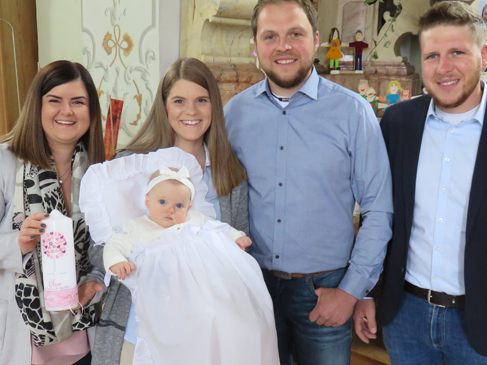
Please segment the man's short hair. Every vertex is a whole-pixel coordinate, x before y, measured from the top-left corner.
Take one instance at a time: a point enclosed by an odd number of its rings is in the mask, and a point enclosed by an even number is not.
[[[313,33],[317,33],[317,12],[314,6],[310,0],[259,0],[255,6],[253,10],[251,21],[251,26],[254,39],[256,38],[257,30],[257,21],[259,16],[261,12],[266,6],[271,5],[285,3],[294,3],[298,5],[305,13],[313,29]]]
[[[484,23],[481,17],[477,15],[469,5],[461,1],[443,1],[437,3],[422,15],[419,20],[419,37],[424,31],[437,26],[445,26],[449,25],[458,26],[469,26],[469,27],[476,38],[480,48],[485,44],[485,28]]]

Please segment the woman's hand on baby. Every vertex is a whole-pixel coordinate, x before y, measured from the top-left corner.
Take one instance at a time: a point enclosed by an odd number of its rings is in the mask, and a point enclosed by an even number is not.
[[[111,272],[115,274],[119,279],[123,280],[131,273],[135,270],[135,266],[133,262],[125,261],[127,262],[121,262],[113,265],[109,268]]]
[[[41,221],[49,216],[48,214],[42,213],[34,213],[25,219],[22,224],[20,229],[20,233],[18,238],[18,242],[22,255],[24,255],[34,250],[36,246],[40,239],[40,235],[44,232],[46,225]]]
[[[85,282],[78,287],[78,292],[79,302],[81,306],[85,306],[90,302],[97,292],[103,291],[104,287],[102,284],[95,281],[90,280],[90,281]]]
[[[247,236],[243,236],[236,239],[236,241],[237,245],[243,250],[244,250],[249,247],[250,247],[252,243],[251,239]]]

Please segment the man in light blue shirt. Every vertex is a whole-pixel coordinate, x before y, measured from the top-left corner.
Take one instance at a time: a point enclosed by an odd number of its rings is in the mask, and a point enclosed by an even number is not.
[[[487,63],[483,21],[468,5],[457,1],[444,1],[429,9],[420,19],[420,39],[423,81],[428,94],[387,108],[381,124],[389,155],[393,177],[394,197],[394,230],[384,270],[383,288],[379,296],[378,318],[383,325],[384,341],[394,365],[487,364],[487,216],[485,208],[487,201],[487,131],[485,119],[486,99],[485,84],[480,81],[480,73]],[[357,334],[365,341],[374,336],[375,320],[373,302],[367,299],[356,306],[355,323]]]
[[[257,55],[267,78],[236,96],[226,105],[225,112],[230,143],[247,170],[249,183],[250,232],[254,243],[251,252],[261,266],[274,303],[281,364],[291,364],[293,355],[300,365],[331,364],[335,365],[348,364],[350,357],[351,329],[350,318],[355,304],[375,285],[381,271],[387,243],[391,236],[392,205],[391,180],[385,147],[378,123],[369,104],[357,94],[319,76],[311,64],[320,41],[316,27],[316,11],[308,0],[284,1],[260,0],[255,7],[252,22]],[[363,222],[354,244],[353,208],[356,201],[362,206]]]

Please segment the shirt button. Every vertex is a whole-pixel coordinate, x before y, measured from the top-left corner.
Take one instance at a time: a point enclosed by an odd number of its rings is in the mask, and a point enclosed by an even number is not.
[[[278,259],[279,259],[280,256],[279,255],[275,255],[275,258]]]
[[[442,217],[438,218],[438,222],[440,223],[443,223],[444,222],[444,218],[440,218]]]
[[[283,184],[284,183],[280,182],[279,181],[278,186],[282,187],[280,186],[283,186]]]
[[[445,157],[444,160],[444,162],[450,162],[450,158],[449,157]]]
[[[282,112],[283,115],[286,115],[286,111],[284,109]]]
[[[281,219],[277,219],[277,223],[281,223],[283,221]]]
[[[284,146],[280,146],[280,150],[283,150],[284,148]]]

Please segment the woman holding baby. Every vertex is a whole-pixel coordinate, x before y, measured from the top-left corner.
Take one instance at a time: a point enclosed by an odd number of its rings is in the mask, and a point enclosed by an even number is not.
[[[145,153],[168,147],[178,147],[194,156],[203,170],[203,178],[208,187],[206,200],[212,204],[216,212],[216,218],[243,232],[248,233],[248,212],[246,175],[243,167],[232,151],[226,134],[221,98],[217,83],[209,68],[202,62],[193,58],[177,60],[169,69],[160,82],[152,108],[144,124],[134,138],[118,156],[125,156],[132,153]],[[131,303],[130,291],[118,281],[112,278],[97,333],[93,355],[93,364],[131,364],[136,337],[135,330],[135,314],[130,311]],[[101,248],[99,249],[97,266],[103,267]]]

